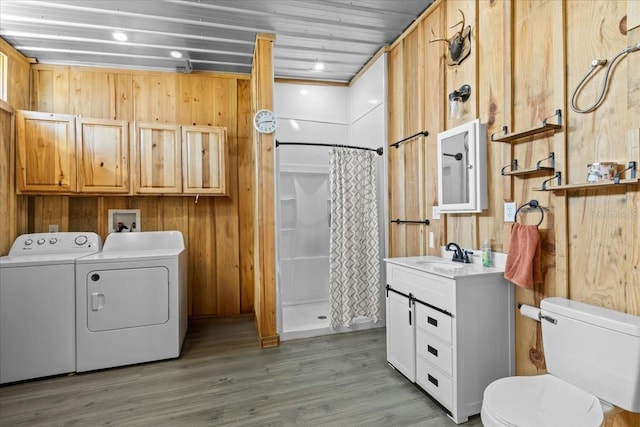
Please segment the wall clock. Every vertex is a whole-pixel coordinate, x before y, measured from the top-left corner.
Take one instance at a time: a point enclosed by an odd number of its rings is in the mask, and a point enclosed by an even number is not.
[[[276,118],[273,112],[269,110],[264,109],[257,112],[254,117],[254,126],[258,132],[263,133],[269,134],[274,132],[277,125]]]

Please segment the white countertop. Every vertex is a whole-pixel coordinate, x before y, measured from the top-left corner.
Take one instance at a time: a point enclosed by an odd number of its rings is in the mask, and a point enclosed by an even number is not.
[[[463,277],[469,277],[483,275],[504,275],[504,265],[493,267],[483,267],[481,262],[464,263],[452,262],[450,257],[446,258],[434,256],[416,256],[410,257],[385,258],[384,261],[390,263],[434,274],[453,279]],[[476,261],[476,257],[472,257]]]

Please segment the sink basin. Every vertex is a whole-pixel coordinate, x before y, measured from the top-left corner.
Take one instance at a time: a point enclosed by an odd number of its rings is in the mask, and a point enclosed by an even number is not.
[[[448,263],[435,261],[417,261],[416,264],[422,265],[428,268],[440,269],[444,269],[448,270],[453,269],[458,269],[463,268],[463,264]]]

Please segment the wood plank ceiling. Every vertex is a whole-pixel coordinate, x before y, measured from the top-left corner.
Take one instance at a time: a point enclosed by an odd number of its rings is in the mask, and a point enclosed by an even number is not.
[[[44,63],[189,72],[189,70],[250,73],[256,33],[275,33],[274,60],[275,77],[345,82],[350,80],[381,47],[393,42],[434,0],[59,0],[53,1],[1,0],[0,5],[0,36],[25,55]],[[122,32],[129,38],[125,41],[114,40],[113,32]],[[315,70],[318,61],[325,65],[323,70]],[[181,53],[180,59],[170,56],[173,51]]]

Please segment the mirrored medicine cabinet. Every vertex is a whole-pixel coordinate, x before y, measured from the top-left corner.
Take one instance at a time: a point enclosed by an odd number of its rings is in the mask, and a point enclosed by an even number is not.
[[[477,119],[439,133],[437,137],[438,194],[440,213],[459,213],[480,212],[488,207],[486,135],[486,126]]]

